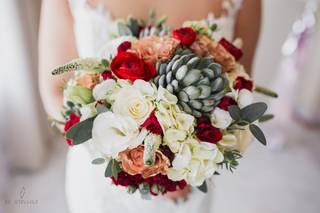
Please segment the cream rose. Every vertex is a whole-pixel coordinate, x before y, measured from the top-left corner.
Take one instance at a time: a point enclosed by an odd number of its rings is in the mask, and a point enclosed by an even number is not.
[[[92,132],[92,138],[97,149],[100,152],[108,157],[117,157],[118,153],[123,151],[129,148],[133,148],[141,145],[148,132],[143,129],[140,133],[139,128],[136,122],[133,118],[127,116],[117,115],[111,112],[106,112],[98,115],[94,121]]]
[[[125,87],[120,90],[118,94],[112,107],[113,112],[116,114],[122,115],[124,116],[128,116],[134,119],[139,125],[141,124],[147,119],[154,108],[153,103],[149,99],[142,95],[142,93],[137,89],[133,87]]]
[[[210,116],[212,125],[218,128],[222,129],[226,129],[232,123],[232,119],[228,111],[223,110],[217,107]]]

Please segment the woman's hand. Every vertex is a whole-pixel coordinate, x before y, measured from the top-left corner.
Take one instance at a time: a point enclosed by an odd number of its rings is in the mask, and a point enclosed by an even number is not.
[[[191,188],[190,186],[186,186],[183,190],[178,190],[174,192],[167,192],[164,196],[169,199],[173,200],[175,203],[179,198],[186,199],[188,197],[191,192]]]

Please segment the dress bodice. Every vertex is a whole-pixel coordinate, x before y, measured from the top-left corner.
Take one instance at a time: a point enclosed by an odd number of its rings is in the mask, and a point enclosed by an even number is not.
[[[72,12],[74,19],[74,30],[76,41],[76,46],[78,51],[79,57],[94,57],[99,51],[103,44],[107,43],[111,38],[112,33],[116,32],[116,25],[114,21],[110,12],[105,8],[101,5],[94,8],[88,4],[87,0],[69,0]],[[215,17],[213,13],[209,13],[208,18],[216,22],[219,26],[223,26],[217,33],[217,37],[224,37],[228,39],[228,40],[232,40],[234,35],[234,27],[237,13],[241,7],[243,0],[224,0],[222,7],[225,12],[221,17]]]

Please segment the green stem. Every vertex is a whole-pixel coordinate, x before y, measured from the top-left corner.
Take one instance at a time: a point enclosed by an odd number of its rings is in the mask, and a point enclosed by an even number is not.
[[[255,89],[254,90],[259,93],[263,94],[270,97],[277,98],[278,96],[279,95],[275,92],[271,90],[261,86],[257,85],[255,85]]]
[[[62,121],[60,121],[56,119],[51,116],[48,116],[48,120],[58,124],[63,125],[66,123]]]

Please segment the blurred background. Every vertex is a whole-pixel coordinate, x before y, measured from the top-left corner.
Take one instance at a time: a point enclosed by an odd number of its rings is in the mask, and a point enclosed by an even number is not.
[[[273,100],[265,99],[270,105],[270,111],[276,114],[276,119],[263,126],[267,134],[269,144],[267,150],[258,143],[252,143],[238,169],[232,174],[226,173],[216,178],[216,212],[221,213],[320,213],[320,69],[320,9],[317,9],[315,0],[263,0],[263,19],[261,35],[255,62],[254,78],[258,84],[266,86],[278,91],[281,99]],[[64,171],[67,148],[63,139],[50,127],[40,101],[37,80],[37,37],[41,0],[0,0],[0,60],[2,68],[0,83],[0,213],[29,213],[55,212],[64,213],[68,212],[65,200],[64,183]]]

